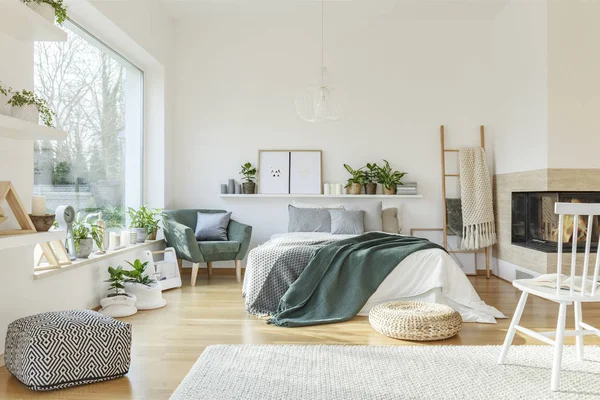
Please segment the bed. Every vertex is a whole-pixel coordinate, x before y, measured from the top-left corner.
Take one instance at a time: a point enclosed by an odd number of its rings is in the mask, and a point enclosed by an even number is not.
[[[385,302],[415,300],[432,302],[449,305],[460,313],[464,322],[496,323],[496,318],[506,318],[501,312],[483,302],[464,273],[449,254],[439,249],[430,249],[416,252],[407,257],[389,274],[357,315],[367,315],[372,307]],[[351,237],[353,235],[337,235],[316,232],[304,233],[295,232],[275,235],[266,243],[253,249],[249,254],[243,286],[243,294],[247,312],[260,316],[268,316],[275,312],[279,301],[289,287],[299,276],[316,250],[333,242]]]

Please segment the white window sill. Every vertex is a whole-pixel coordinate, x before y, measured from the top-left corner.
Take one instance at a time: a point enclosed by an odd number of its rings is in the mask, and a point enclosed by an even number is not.
[[[161,243],[163,248],[166,243],[162,240],[147,240],[146,242],[129,246],[124,248],[101,255],[91,259],[77,259],[70,264],[56,269],[39,271],[34,271],[33,279],[37,280],[63,273],[83,266],[92,264],[98,261],[102,260],[130,252],[137,251],[147,248],[153,247],[157,244]]]

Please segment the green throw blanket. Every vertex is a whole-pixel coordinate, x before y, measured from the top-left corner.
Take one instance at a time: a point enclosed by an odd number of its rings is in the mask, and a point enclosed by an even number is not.
[[[277,311],[268,322],[277,326],[290,327],[325,324],[345,321],[356,315],[388,275],[404,258],[417,251],[442,247],[425,239],[407,236],[392,235],[379,232],[371,232],[327,245],[317,250],[305,269],[280,300]]]

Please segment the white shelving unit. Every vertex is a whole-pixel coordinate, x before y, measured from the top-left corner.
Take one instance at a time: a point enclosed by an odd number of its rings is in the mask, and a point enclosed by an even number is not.
[[[55,26],[53,22],[47,20],[35,12],[18,0],[0,0],[0,32],[4,33],[18,40],[41,41],[67,41],[67,33]]]
[[[347,199],[358,198],[383,199],[395,200],[393,199],[418,199],[423,198],[423,194],[409,195],[382,195],[384,194],[368,195],[364,194],[358,195],[335,195],[313,194],[250,194],[252,195],[244,194],[220,194],[220,198],[349,198]]]
[[[19,140],[63,140],[67,138],[67,132],[53,128],[25,121],[13,117],[2,115],[0,115],[0,137],[4,137]]]
[[[66,237],[66,230],[56,230],[54,231],[42,232],[27,234],[23,234],[0,236],[0,250],[15,248],[58,240],[64,240]]]

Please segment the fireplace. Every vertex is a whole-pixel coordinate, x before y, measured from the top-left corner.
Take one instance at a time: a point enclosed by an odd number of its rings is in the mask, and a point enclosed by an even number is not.
[[[587,237],[588,216],[579,216],[578,223],[574,223],[573,216],[565,216],[563,223],[563,231],[558,233],[558,216],[554,212],[554,203],[559,202],[590,203],[600,203],[600,192],[512,192],[511,238],[512,244],[526,247],[545,252],[557,252],[558,241],[563,240],[565,252],[570,251],[573,235],[577,235],[578,250],[585,249],[585,244]],[[597,215],[592,223],[592,250],[596,250],[598,245],[599,223]],[[576,224],[578,229],[573,229]]]

